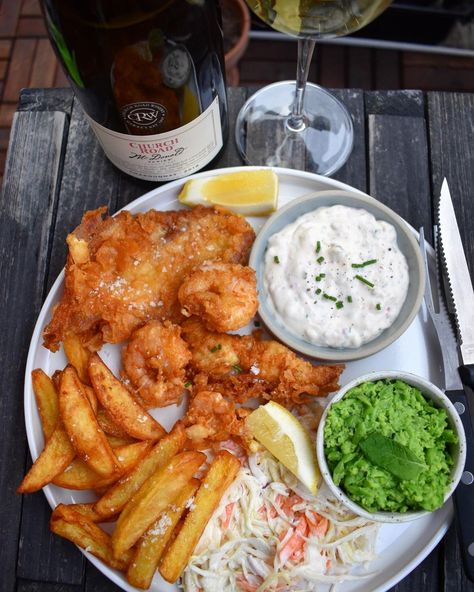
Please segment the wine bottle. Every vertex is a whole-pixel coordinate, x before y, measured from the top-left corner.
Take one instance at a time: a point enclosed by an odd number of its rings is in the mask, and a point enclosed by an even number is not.
[[[112,163],[124,172],[142,179],[159,182],[172,180],[194,173],[210,162],[221,150],[227,134],[227,106],[219,6],[216,0],[42,0],[42,7],[51,42],[68,78],[105,153]]]

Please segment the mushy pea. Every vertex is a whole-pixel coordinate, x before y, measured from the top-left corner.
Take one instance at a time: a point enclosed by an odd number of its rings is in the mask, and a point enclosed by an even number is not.
[[[450,453],[451,445],[457,443],[457,435],[448,425],[448,417],[444,409],[437,408],[416,388],[400,380],[379,380],[372,382],[365,382],[348,391],[341,400],[331,406],[326,419],[324,431],[325,455],[334,482],[355,502],[370,512],[380,511],[399,512],[426,510],[431,511],[443,505],[445,493],[450,483],[453,460]]]

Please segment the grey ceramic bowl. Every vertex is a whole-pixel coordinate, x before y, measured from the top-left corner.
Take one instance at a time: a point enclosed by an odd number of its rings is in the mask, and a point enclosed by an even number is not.
[[[376,353],[389,345],[404,333],[417,314],[423,297],[425,277],[422,259],[414,231],[405,221],[388,207],[368,195],[337,190],[331,190],[314,193],[294,200],[271,215],[259,232],[252,248],[249,265],[256,271],[259,294],[259,315],[266,326],[278,339],[293,349],[309,356],[322,360],[340,362],[364,358]],[[409,270],[409,284],[407,296],[400,312],[393,324],[374,339],[357,348],[337,348],[318,346],[310,343],[291,332],[273,312],[266,299],[263,287],[263,272],[265,251],[270,237],[301,216],[321,206],[344,205],[350,207],[364,209],[374,215],[376,219],[388,222],[396,228],[398,246],[407,259]]]
[[[347,392],[356,386],[364,382],[386,379],[399,379],[419,389],[427,399],[431,399],[436,407],[444,409],[447,413],[450,427],[454,430],[458,437],[459,442],[454,451],[453,458],[454,462],[451,473],[451,482],[449,488],[444,497],[445,502],[449,499],[458,484],[463,472],[466,458],[466,440],[464,430],[458,413],[451,402],[439,388],[425,379],[411,373],[399,371],[382,371],[367,374],[353,380],[346,385],[333,397],[323,413],[318,429],[316,445],[317,449],[317,458],[322,477],[333,494],[338,499],[354,513],[373,521],[389,523],[398,523],[411,521],[431,513],[427,511],[415,511],[402,513],[380,512],[368,512],[352,500],[333,482],[329,468],[326,461],[324,450],[324,429],[327,415],[332,405],[342,399]]]

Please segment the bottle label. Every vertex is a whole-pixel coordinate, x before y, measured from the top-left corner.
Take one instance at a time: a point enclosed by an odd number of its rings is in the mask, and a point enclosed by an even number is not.
[[[166,116],[166,108],[161,104],[153,102],[137,102],[127,105],[121,109],[121,115],[129,131],[134,131],[135,128],[140,131],[148,129],[151,131],[152,128],[160,125],[164,120]]]
[[[160,182],[169,181],[189,175],[201,169],[215,157],[223,146],[223,141],[218,97],[216,97],[209,107],[195,119],[187,124],[169,132],[153,135],[139,136],[129,135],[113,131],[99,124],[86,115],[93,130],[106,155],[114,165],[126,173],[144,180]]]

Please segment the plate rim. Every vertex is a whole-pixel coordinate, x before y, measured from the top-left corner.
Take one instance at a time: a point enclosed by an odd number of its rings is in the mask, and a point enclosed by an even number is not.
[[[160,185],[143,194],[112,214],[115,215],[122,211],[139,212],[143,206],[163,193],[175,190],[183,185],[187,180],[196,178],[216,176],[224,173],[270,168],[275,171],[278,175],[315,182],[328,186],[329,188],[355,192],[364,195],[368,194],[350,185],[331,178],[304,171],[280,167],[244,166],[224,167],[200,172],[183,178]],[[36,404],[30,378],[34,365],[37,349],[42,346],[41,334],[46,318],[50,311],[52,301],[56,299],[63,284],[65,273],[63,268],[53,283],[42,305],[36,321],[29,345],[24,377],[24,392],[23,396],[25,428],[30,454],[34,462],[39,455],[37,443],[34,436],[33,422],[35,414],[29,409]],[[445,514],[435,534],[424,547],[409,560],[402,569],[371,592],[385,592],[404,578],[420,564],[431,552],[445,535],[452,521],[453,515],[452,501],[448,501],[441,509]],[[125,591],[138,590],[127,583],[121,573],[105,564],[93,555],[76,545],[80,551],[102,574]],[[47,485],[42,490],[51,508],[54,509],[56,504],[53,486]],[[434,257],[434,251],[430,244],[426,242],[429,257]],[[414,233],[418,238],[418,232],[404,220]]]

